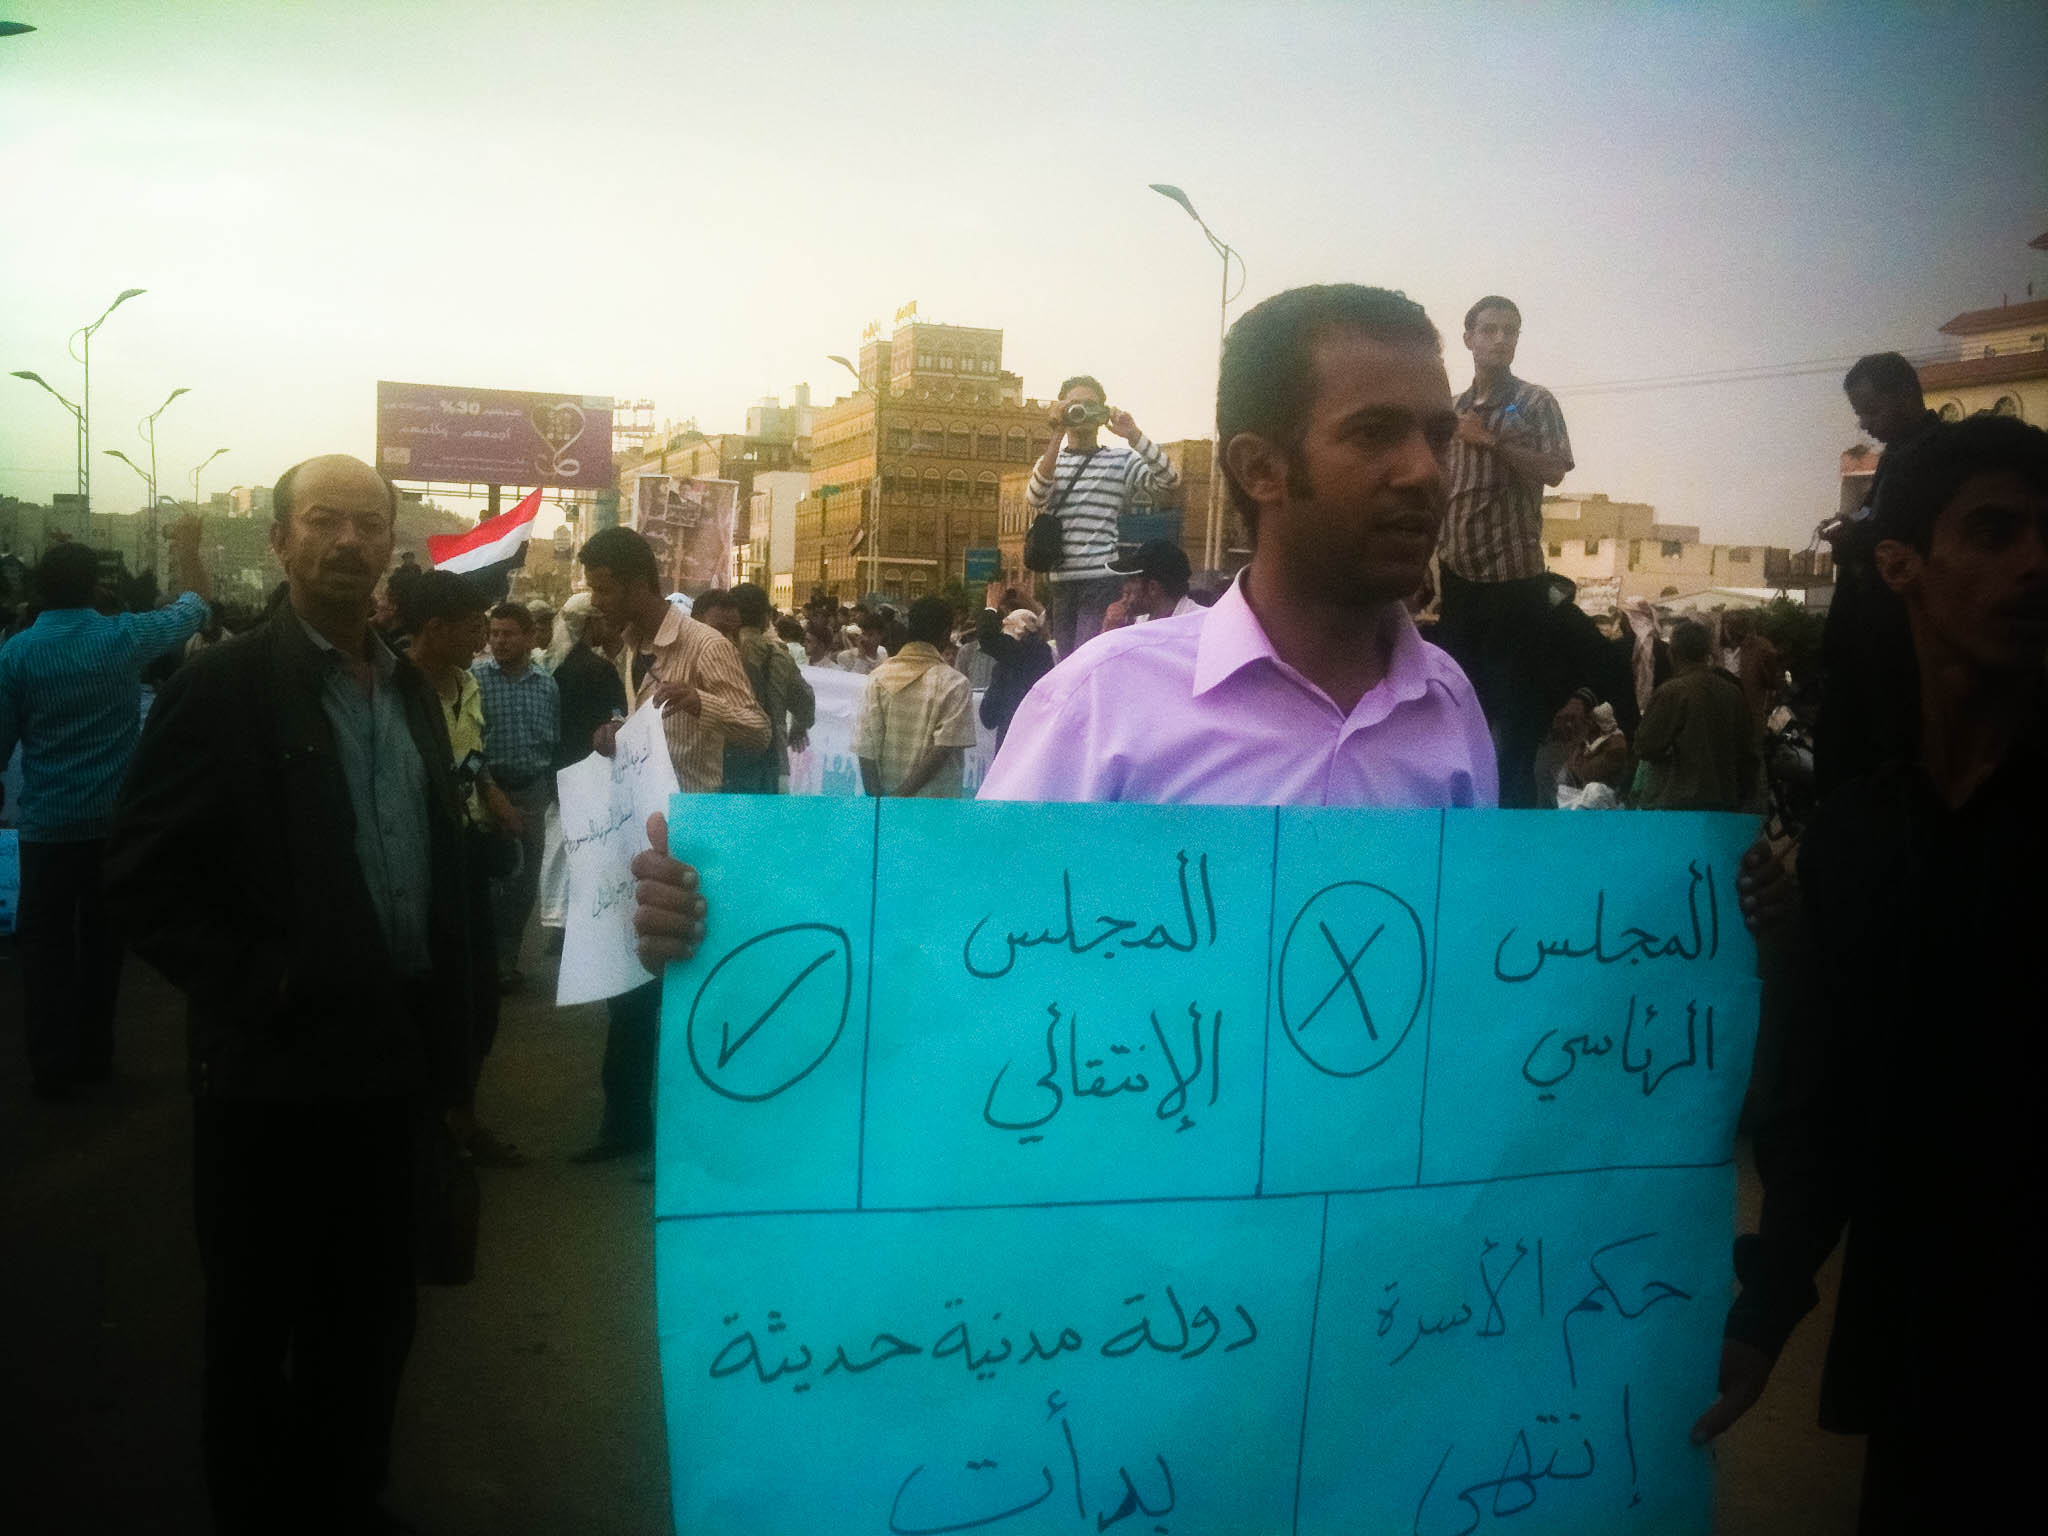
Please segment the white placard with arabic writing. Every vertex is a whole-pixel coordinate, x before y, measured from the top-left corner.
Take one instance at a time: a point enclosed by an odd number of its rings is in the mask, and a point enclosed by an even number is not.
[[[561,819],[569,869],[568,915],[557,992],[558,1006],[613,997],[655,979],[637,960],[632,920],[635,893],[630,861],[646,843],[645,825],[649,814],[665,810],[678,785],[659,714],[650,700],[621,727],[611,759],[595,754],[557,773]]]

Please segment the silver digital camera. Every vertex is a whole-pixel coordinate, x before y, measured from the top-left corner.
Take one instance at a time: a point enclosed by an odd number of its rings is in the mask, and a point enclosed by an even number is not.
[[[1108,422],[1112,413],[1107,405],[1084,401],[1076,401],[1065,405],[1062,418],[1069,426],[1076,427],[1098,426]]]

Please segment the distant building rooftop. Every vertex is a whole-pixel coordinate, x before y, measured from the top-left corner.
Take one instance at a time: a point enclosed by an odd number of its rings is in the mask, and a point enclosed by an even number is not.
[[[2048,375],[2048,348],[2029,351],[1921,364],[1918,373],[1923,389],[1951,389],[1974,385],[2016,381]],[[2048,300],[2041,306],[2048,309]]]
[[[2038,320],[2048,320],[2048,299],[2039,299],[2016,305],[2008,305],[1958,314],[1939,329],[1944,334],[1964,336],[2028,325]]]

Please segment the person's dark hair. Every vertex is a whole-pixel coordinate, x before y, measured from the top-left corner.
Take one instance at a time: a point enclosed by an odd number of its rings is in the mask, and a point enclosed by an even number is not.
[[[94,551],[84,544],[69,541],[55,544],[45,552],[35,569],[34,585],[43,609],[74,609],[92,606],[96,600],[98,585],[98,560]]]
[[[311,459],[291,466],[279,476],[272,489],[273,520],[279,530],[287,529],[292,518],[296,475]],[[378,478],[385,488],[394,529],[399,501],[399,494],[395,482],[378,470]]]
[[[801,643],[805,635],[804,626],[791,615],[781,615],[774,620],[775,633],[782,640]]]
[[[757,584],[743,581],[730,590],[731,599],[738,609],[742,625],[749,628],[765,628],[769,620],[770,606],[767,592]]]
[[[534,627],[534,620],[530,611],[524,604],[512,601],[504,601],[489,609],[489,618],[494,621],[501,620],[508,620],[518,623],[522,629],[531,632]]]
[[[587,571],[594,568],[608,571],[622,582],[638,581],[659,595],[661,587],[660,572],[652,546],[646,538],[636,530],[619,525],[599,530],[584,543],[577,557]]]
[[[697,595],[692,602],[692,615],[700,618],[707,612],[724,608],[739,612],[739,605],[733,592],[723,589],[711,588]]]
[[[407,631],[416,632],[428,622],[437,619],[467,617],[485,612],[488,605],[483,592],[460,574],[444,570],[417,570],[412,579],[401,586],[394,581],[394,601],[398,605],[402,624]]]
[[[1480,314],[1485,310],[1491,308],[1505,309],[1514,315],[1518,323],[1522,317],[1519,308],[1512,300],[1500,295],[1487,295],[1474,303],[1467,311],[1463,328],[1465,332],[1470,332],[1474,327]]]
[[[1068,391],[1077,386],[1091,387],[1106,402],[1107,393],[1102,384],[1092,376],[1083,374],[1067,378],[1059,385],[1058,398],[1064,398]]]
[[[1883,398],[1922,401],[1922,389],[1916,369],[1903,355],[1894,350],[1862,356],[1852,365],[1842,381],[1845,393],[1861,385],[1875,391]]]
[[[1874,531],[1880,539],[1897,539],[1925,553],[1930,549],[1937,518],[1966,480],[1984,473],[2013,472],[2034,490],[2048,490],[2048,432],[2014,418],[1982,413],[1954,423],[1939,423],[1910,445],[1887,455],[1885,473],[1875,513]]]
[[[864,632],[882,633],[887,627],[887,621],[878,613],[862,611],[857,620],[857,627]]]
[[[953,621],[953,611],[951,605],[945,598],[934,595],[920,598],[911,603],[906,620],[909,640],[943,646],[951,640]]]
[[[1441,337],[1421,306],[1397,291],[1354,284],[1328,284],[1290,289],[1263,301],[1241,316],[1228,332],[1221,361],[1217,399],[1218,443],[1224,449],[1237,434],[1252,433],[1285,450],[1293,466],[1314,400],[1314,348],[1332,332],[1353,332],[1383,343],[1425,345],[1441,350]],[[1236,479],[1225,457],[1223,471],[1233,505],[1255,541],[1258,506]]]
[[[1689,664],[1703,663],[1708,659],[1710,650],[1710,635],[1706,626],[1690,619],[1680,621],[1674,627],[1668,644],[1673,661]]]

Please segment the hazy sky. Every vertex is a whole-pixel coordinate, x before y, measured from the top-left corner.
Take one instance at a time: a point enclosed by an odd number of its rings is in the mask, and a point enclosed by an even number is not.
[[[4,372],[32,368],[77,398],[64,338],[129,285],[150,290],[111,318],[94,343],[94,501],[104,510],[138,505],[141,483],[99,448],[138,449],[135,421],[183,384],[158,433],[166,492],[220,445],[204,488],[262,482],[319,450],[370,454],[377,378],[653,397],[659,416],[737,430],[754,398],[808,379],[826,400],[852,382],[824,359],[913,297],[924,319],[1004,328],[1005,362],[1042,396],[1067,372],[1090,371],[1162,441],[1211,430],[1218,265],[1193,223],[1145,184],[1177,182],[1249,263],[1243,305],[1296,283],[1349,279],[1405,288],[1443,327],[1454,387],[1470,379],[1458,324],[1473,297],[1502,290],[1526,315],[1519,374],[1560,390],[1579,466],[1564,488],[1644,501],[1713,538],[1798,544],[1834,504],[1835,455],[1856,438],[1835,371],[1761,382],[1575,395],[1563,387],[1932,347],[1950,314],[2048,287],[2048,259],[2025,248],[2048,224],[2048,7],[1233,4],[706,4],[425,0],[304,4],[0,0],[0,14],[41,29],[0,43],[0,491],[38,499],[72,484],[71,421],[53,400]]]

